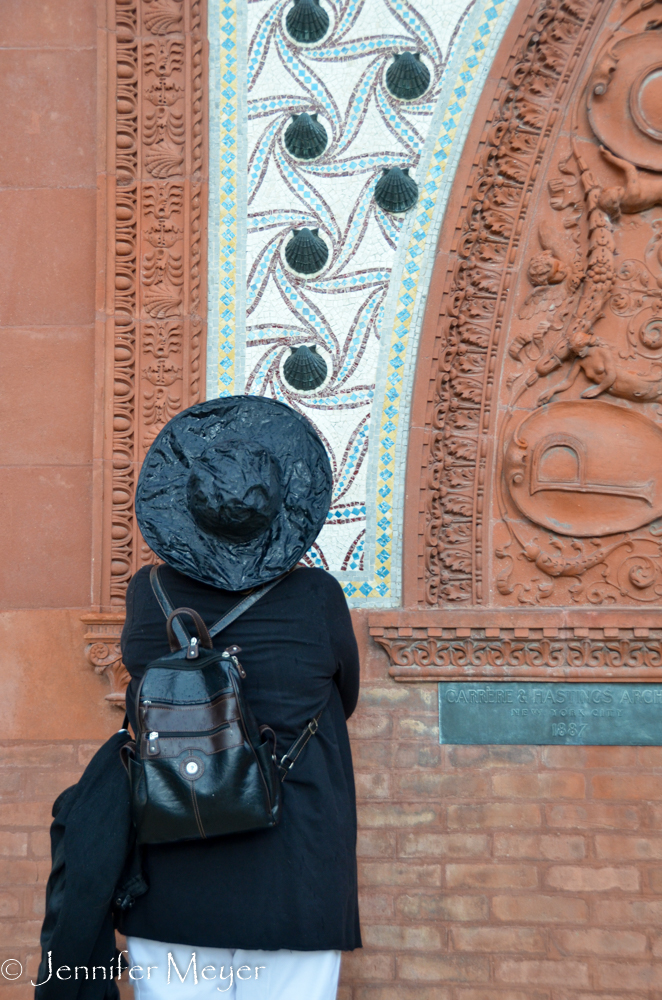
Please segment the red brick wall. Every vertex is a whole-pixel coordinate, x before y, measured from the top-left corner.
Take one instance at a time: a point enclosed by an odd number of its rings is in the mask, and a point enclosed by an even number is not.
[[[345,957],[340,998],[346,1000],[661,1000],[662,984],[662,748],[439,746],[436,685],[396,685],[388,676],[385,655],[362,636],[364,681],[359,710],[350,722],[359,801],[359,860],[364,950]]]
[[[13,983],[0,974],[0,1000],[27,1000],[34,992],[28,981],[35,977],[40,957],[38,942],[44,908],[45,885],[50,869],[50,841],[48,831],[52,803],[61,790],[76,781],[99,744],[80,741],[72,742],[44,742],[2,741],[0,745],[0,968],[9,959],[19,960],[24,971],[20,979]],[[7,971],[12,974],[16,967],[11,965]]]

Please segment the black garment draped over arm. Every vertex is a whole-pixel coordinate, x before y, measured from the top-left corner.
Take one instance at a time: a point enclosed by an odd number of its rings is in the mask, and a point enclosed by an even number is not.
[[[284,753],[310,719],[323,709],[318,734],[311,739],[285,782],[283,816],[277,828],[252,833],[166,845],[149,845],[145,850],[145,866],[150,889],[124,917],[121,929],[125,934],[175,943],[228,948],[314,950],[360,948],[356,876],[356,809],[351,754],[345,721],[355,709],[359,690],[358,652],[347,605],[339,583],[323,570],[301,568],[294,571],[213,640],[218,649],[237,643],[246,675],[244,690],[259,724],[268,724],[276,732],[279,755]],[[123,660],[132,677],[127,694],[128,717],[134,726],[136,692],[147,663],[168,652],[164,615],[152,593],[147,566],[133,577],[127,593],[127,615],[122,637]],[[173,605],[193,607],[210,626],[243,597],[202,584],[164,566],[159,573]]]

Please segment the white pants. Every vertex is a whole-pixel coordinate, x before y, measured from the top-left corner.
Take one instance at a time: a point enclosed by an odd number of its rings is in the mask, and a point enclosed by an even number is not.
[[[192,947],[187,945],[173,944],[135,937],[127,937],[130,967],[121,977],[131,982],[137,1000],[218,1000],[224,996],[230,1000],[335,1000],[340,969],[340,951],[303,952],[286,950],[270,951]]]

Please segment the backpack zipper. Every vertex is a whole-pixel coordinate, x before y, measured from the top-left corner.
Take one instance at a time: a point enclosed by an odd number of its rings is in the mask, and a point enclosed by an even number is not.
[[[204,737],[216,735],[219,732],[230,727],[233,722],[226,722],[215,728],[210,730],[180,731],[153,731],[145,734],[148,741],[152,739],[165,738],[196,737]]]

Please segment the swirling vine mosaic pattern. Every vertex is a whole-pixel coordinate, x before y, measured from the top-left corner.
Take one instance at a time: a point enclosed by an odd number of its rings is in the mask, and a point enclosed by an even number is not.
[[[389,446],[395,447],[400,390],[391,378],[387,399],[374,399],[378,368],[394,323],[402,329],[416,297],[421,261],[417,262],[434,208],[439,179],[430,180],[428,162],[421,163],[433,120],[438,124],[438,109],[455,43],[473,15],[472,40],[464,75],[446,103],[446,127],[440,155],[446,160],[448,138],[461,116],[485,43],[504,4],[485,5],[471,12],[477,0],[454,0],[443,5],[426,0],[321,0],[331,20],[327,35],[314,45],[301,45],[289,37],[284,22],[292,0],[250,0],[246,10],[247,65],[245,173],[232,188],[233,146],[220,144],[221,247],[210,258],[221,267],[217,384],[207,391],[266,394],[293,406],[313,422],[325,443],[333,465],[335,490],[328,522],[307,559],[340,575],[347,594],[375,603],[389,594],[393,506]],[[419,202],[408,215],[391,215],[377,206],[373,191],[385,168],[406,166],[421,188]],[[386,73],[396,53],[417,52],[430,73],[430,87],[416,101],[397,100],[386,87]],[[218,113],[233,135],[232,97],[239,68],[227,64],[234,33],[236,40],[241,24],[230,6],[221,6],[217,52],[223,70]],[[316,112],[330,139],[323,154],[312,161],[299,161],[288,153],[283,137],[293,115]],[[285,249],[294,229],[316,229],[330,250],[326,266],[312,278],[294,274],[286,263]],[[314,345],[327,364],[329,375],[319,388],[307,393],[295,392],[283,377],[283,365],[294,347]],[[413,228],[419,230],[418,248],[394,278],[404,284],[394,317],[387,305],[399,245],[411,242]],[[233,241],[231,223],[242,184],[245,188],[245,243]],[[376,488],[368,483],[368,454],[378,443],[386,474]],[[377,538],[366,559],[366,517],[371,506]],[[405,364],[406,335],[391,362],[395,371]],[[375,427],[386,430],[386,444],[369,440]],[[245,250],[245,300],[233,283],[240,281]],[[376,424],[374,410],[392,412]],[[241,261],[232,261],[233,246],[239,249]],[[232,338],[242,327],[245,308],[245,334]],[[236,358],[242,354],[244,378]]]

